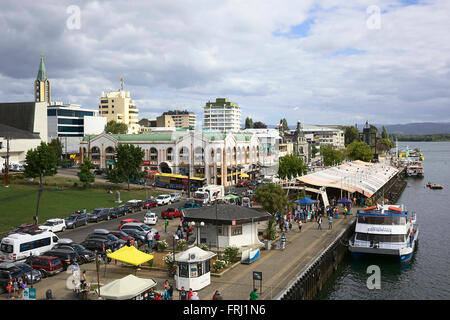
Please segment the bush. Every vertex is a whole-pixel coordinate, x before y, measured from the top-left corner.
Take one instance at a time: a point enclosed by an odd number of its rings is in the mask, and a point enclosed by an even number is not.
[[[208,251],[209,251],[209,247],[204,243],[203,244],[199,244],[198,247],[203,250]]]
[[[237,247],[233,247],[229,246],[225,248],[224,253],[224,259],[232,263],[237,261],[239,260],[238,256],[239,252],[239,248]]]
[[[228,263],[224,260],[216,260],[212,266],[213,268],[216,272],[224,268],[227,264]]]
[[[159,241],[157,243],[158,251],[161,252],[165,250],[168,246],[167,242],[164,240]]]
[[[181,251],[185,249],[187,245],[187,241],[183,239],[179,239],[181,240],[178,240],[177,244],[176,247],[177,245],[177,250],[180,250]]]

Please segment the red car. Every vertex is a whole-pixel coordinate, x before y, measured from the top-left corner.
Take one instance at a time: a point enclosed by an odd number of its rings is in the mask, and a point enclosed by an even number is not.
[[[132,222],[137,222],[141,223],[143,222],[136,219],[123,219],[122,221],[121,219],[119,226],[118,225],[118,230],[120,230],[121,226],[124,224]]]
[[[249,181],[247,180],[242,180],[238,182],[237,185],[239,187],[243,187],[248,185],[249,183]]]
[[[124,232],[119,230],[120,231],[116,231],[112,230],[109,232],[118,238],[121,239],[125,241],[127,241],[129,240],[131,245],[133,245],[134,241],[134,238],[130,236]]]
[[[52,256],[30,256],[24,261],[34,269],[39,270],[44,278],[50,275],[56,274],[63,271],[63,265],[60,259],[56,257]]]
[[[161,217],[163,218],[167,218],[171,219],[180,217],[182,216],[182,212],[177,210],[176,208],[169,208],[165,211],[161,212]]]
[[[34,234],[42,231],[37,225],[33,224],[23,224],[17,227],[7,234],[8,235],[16,233],[25,233]]]
[[[143,207],[144,209],[148,209],[153,207],[157,207],[157,201],[154,199],[149,199],[143,202]]]

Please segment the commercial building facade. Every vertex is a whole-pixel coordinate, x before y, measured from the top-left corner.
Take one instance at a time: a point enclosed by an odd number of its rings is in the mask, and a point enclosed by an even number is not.
[[[246,173],[254,171],[259,168],[258,161],[260,154],[259,140],[256,135],[246,134],[235,134],[196,132],[192,130],[178,130],[180,131],[152,132],[147,134],[127,135],[110,135],[105,133],[95,136],[86,136],[80,144],[81,160],[87,155],[95,166],[102,168],[112,168],[114,164],[115,149],[120,144],[130,144],[141,147],[145,153],[142,168],[146,167],[160,172],[194,176],[205,178],[208,184],[214,184],[229,186],[237,183],[240,173]]]
[[[186,111],[175,110],[173,111],[164,112],[162,116],[171,116],[174,122],[174,126],[178,128],[195,128],[196,124],[196,116],[194,113]]]

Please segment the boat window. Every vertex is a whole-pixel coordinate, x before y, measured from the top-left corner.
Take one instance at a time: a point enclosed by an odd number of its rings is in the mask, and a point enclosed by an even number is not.
[[[405,235],[402,234],[398,235],[388,235],[376,234],[360,233],[356,233],[356,240],[366,241],[383,242],[404,242],[405,240]]]
[[[370,224],[385,225],[402,225],[406,224],[406,218],[404,217],[394,217],[396,216],[390,217],[386,217],[366,216],[358,216],[358,223]]]

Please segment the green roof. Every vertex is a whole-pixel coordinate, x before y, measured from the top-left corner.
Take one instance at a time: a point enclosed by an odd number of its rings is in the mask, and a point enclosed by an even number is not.
[[[41,59],[38,73],[37,77],[37,81],[38,80],[43,82],[47,80],[46,70],[43,58],[43,55],[41,55]]]

